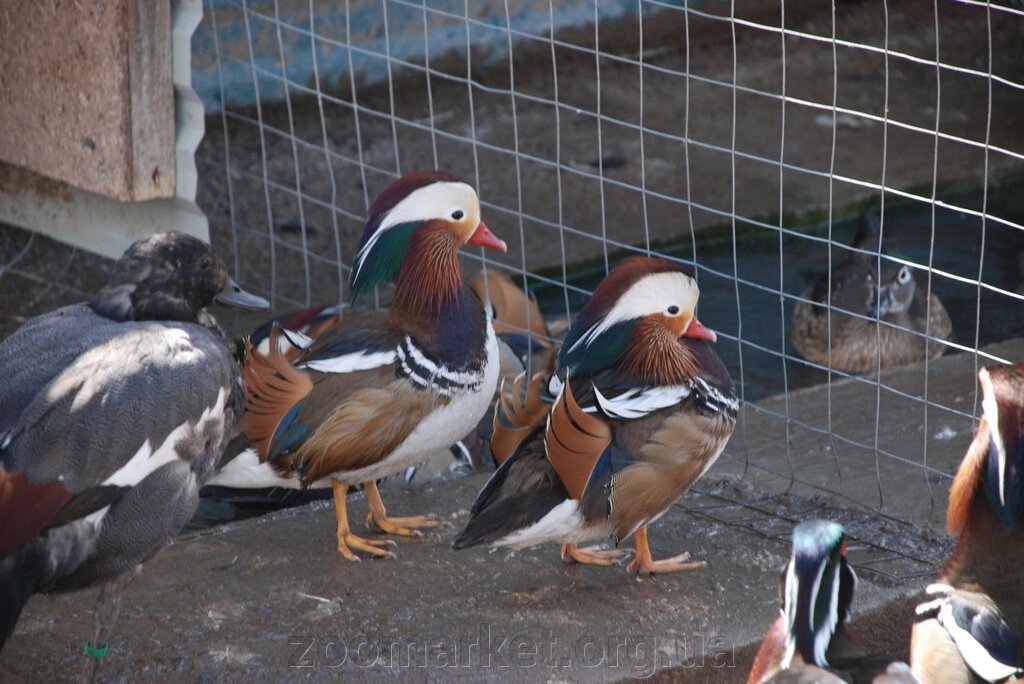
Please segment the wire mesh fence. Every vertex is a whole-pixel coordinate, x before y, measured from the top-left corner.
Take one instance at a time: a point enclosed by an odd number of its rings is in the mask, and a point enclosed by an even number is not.
[[[834,500],[884,514],[890,524],[940,520],[946,490],[975,425],[977,366],[1021,359],[1024,318],[1019,315],[1024,264],[1024,57],[1024,12],[1019,7],[968,0],[864,0],[832,3],[617,0],[205,0],[203,22],[193,39],[193,82],[207,109],[206,136],[198,151],[199,203],[210,219],[212,236],[245,287],[271,297],[277,308],[345,302],[348,271],[367,207],[377,193],[402,173],[428,167],[454,171],[478,188],[487,222],[511,247],[506,255],[465,254],[465,270],[499,269],[534,291],[547,318],[569,320],[613,263],[630,254],[655,254],[691,265],[701,288],[700,319],[719,333],[718,349],[746,402],[740,425],[715,473],[745,477],[755,491],[724,493],[708,483],[683,506],[771,537],[776,523],[822,507],[781,505],[779,496],[827,494]],[[44,305],[56,288],[70,296],[95,289],[65,276],[88,256],[71,250],[42,272],[27,266],[41,247],[28,239],[3,244],[1,278],[24,278],[40,290],[21,310]],[[890,574],[914,576],[930,561],[894,536],[869,548],[872,563],[896,563]],[[817,354],[800,338],[801,314],[825,332]],[[884,346],[895,332],[917,355],[914,364]],[[918,307],[904,312],[895,293],[908,277]],[[849,344],[870,362],[856,369],[842,359]],[[867,278],[878,281],[869,298],[850,299]],[[948,330],[935,316],[948,311]]]
[[[692,265],[701,288],[700,316],[720,334],[719,350],[748,405],[722,466],[782,492],[797,482],[905,520],[934,516],[974,426],[976,366],[1009,360],[1017,346],[991,346],[1020,336],[1022,230],[1020,113],[1024,102],[1024,13],[1015,6],[966,1],[794,3],[372,0],[210,0],[194,43],[195,81],[208,110],[207,137],[199,151],[200,199],[218,243],[229,248],[242,283],[272,297],[278,308],[345,301],[348,268],[369,201],[401,172],[437,167],[456,172],[478,187],[487,221],[511,246],[507,256],[466,255],[466,268],[504,270],[537,294],[546,317],[569,319],[613,262],[630,254],[657,254]],[[911,279],[925,316],[883,316],[877,287],[874,303],[842,298],[853,262],[864,271],[853,278]],[[800,304],[825,321],[824,358],[794,339]],[[892,371],[883,337],[902,330],[921,363]],[[838,362],[843,343],[862,344],[873,364],[853,369]],[[866,222],[874,224],[874,241],[854,237]],[[950,332],[934,319],[938,309],[948,311]],[[834,319],[866,324],[843,329]]]

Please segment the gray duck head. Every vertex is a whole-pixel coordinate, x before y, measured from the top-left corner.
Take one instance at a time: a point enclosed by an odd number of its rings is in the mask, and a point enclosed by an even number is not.
[[[203,309],[214,303],[252,311],[269,309],[269,303],[264,299],[246,292],[229,277],[224,263],[213,251],[210,245],[194,237],[177,232],[165,232],[146,237],[134,242],[114,264],[108,284],[94,295],[89,304],[97,314],[116,321],[167,320],[198,322]]]

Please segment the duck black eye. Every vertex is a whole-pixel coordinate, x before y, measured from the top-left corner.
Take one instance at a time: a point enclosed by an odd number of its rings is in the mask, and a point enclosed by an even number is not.
[[[455,210],[451,215],[452,219],[458,221],[456,220],[461,220],[464,216],[464,212],[461,210]]]
[[[668,314],[673,316],[678,314],[680,310],[678,306],[675,305],[671,305],[667,310]]]
[[[908,267],[903,266],[898,274],[898,282],[901,284],[905,284],[909,282],[911,278],[911,274]]]
[[[197,258],[196,265],[199,270],[206,270],[210,267],[211,263],[210,257],[206,255],[202,255]]]

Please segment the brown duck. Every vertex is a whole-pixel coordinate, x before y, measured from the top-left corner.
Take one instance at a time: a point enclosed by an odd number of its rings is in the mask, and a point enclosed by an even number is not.
[[[919,288],[911,267],[884,259],[879,270],[877,257],[859,252],[850,252],[832,268],[831,287],[827,273],[823,274],[814,285],[803,293],[802,298],[795,307],[790,336],[798,352],[809,361],[843,371],[857,373],[924,360],[926,353],[926,335],[939,340],[948,340],[953,332],[950,317],[938,297]],[[877,213],[865,211],[853,247],[870,252],[877,252],[880,226]],[[927,346],[928,354],[934,358],[944,353],[946,346],[933,340]],[[831,340],[831,359],[828,351]]]

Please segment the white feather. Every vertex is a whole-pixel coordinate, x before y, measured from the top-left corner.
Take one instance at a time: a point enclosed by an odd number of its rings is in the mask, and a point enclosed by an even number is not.
[[[125,487],[135,486],[153,472],[164,465],[181,458],[175,446],[191,431],[202,432],[207,430],[208,422],[223,421],[225,404],[227,397],[227,388],[221,387],[215,404],[205,409],[198,421],[194,424],[189,421],[183,423],[168,434],[160,445],[154,450],[147,439],[129,461],[104,481],[102,485],[111,485]]]
[[[794,580],[795,572],[795,561],[791,559],[788,565],[785,577],[784,602],[782,611],[787,623],[787,640],[786,649],[779,667],[783,669],[788,668],[796,651],[796,641],[792,636],[795,619],[796,601]]]
[[[493,543],[491,546],[521,548],[547,542],[556,542],[567,543],[574,541],[584,527],[584,519],[578,508],[579,501],[572,499],[567,499],[554,507],[539,521],[528,527],[509,534]]]
[[[995,659],[969,632],[958,625],[953,614],[953,607],[949,601],[943,603],[939,610],[937,618],[940,624],[947,630],[964,660],[972,670],[984,680],[990,682],[998,682],[1021,672],[1019,668],[1001,662]]]
[[[388,365],[394,363],[397,358],[397,350],[367,353],[360,352],[311,361],[300,365],[300,368],[308,368],[319,372],[340,374],[372,369]]]
[[[595,397],[600,408],[606,415],[623,419],[634,419],[641,418],[655,411],[676,405],[690,394],[691,388],[685,385],[671,385],[645,388],[633,388],[611,399],[606,398],[594,385]]]
[[[269,463],[261,462],[255,450],[250,448],[240,453],[204,484],[209,485],[237,488],[256,488],[279,487],[293,489],[299,489],[301,485],[298,477],[288,478],[280,476]]]
[[[983,390],[983,398],[982,402],[983,414],[990,429],[990,438],[996,446],[998,457],[998,488],[1001,504],[1005,505],[1005,481],[1006,457],[1005,448],[999,428],[998,406],[988,371],[983,368],[979,373],[979,380]]]

